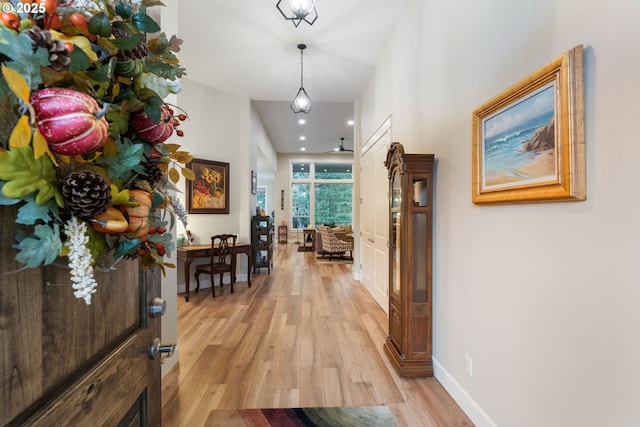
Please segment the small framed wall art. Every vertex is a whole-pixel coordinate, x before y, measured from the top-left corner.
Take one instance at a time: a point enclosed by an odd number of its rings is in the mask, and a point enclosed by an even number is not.
[[[251,171],[251,194],[255,195],[256,193],[257,195],[257,174],[255,171]]]
[[[570,200],[578,201],[586,199],[586,177],[585,152],[583,74],[583,46],[576,46],[476,109],[472,115],[472,203],[513,203]]]

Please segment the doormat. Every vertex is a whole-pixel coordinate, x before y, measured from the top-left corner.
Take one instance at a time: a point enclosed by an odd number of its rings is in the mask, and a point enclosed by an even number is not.
[[[313,250],[314,249],[310,246],[298,246],[298,252],[312,252]]]
[[[257,409],[225,410],[215,410],[210,413],[206,425],[218,425],[228,427],[294,427],[301,426],[314,427],[393,427],[397,426],[390,410],[387,406],[356,406],[354,407],[325,407],[303,408]]]

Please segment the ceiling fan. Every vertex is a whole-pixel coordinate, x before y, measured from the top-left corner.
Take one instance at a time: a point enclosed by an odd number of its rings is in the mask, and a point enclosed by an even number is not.
[[[354,152],[354,150],[350,149],[344,148],[344,139],[345,139],[344,137],[339,139],[341,139],[339,146],[332,150],[327,152],[327,153],[336,152]]]

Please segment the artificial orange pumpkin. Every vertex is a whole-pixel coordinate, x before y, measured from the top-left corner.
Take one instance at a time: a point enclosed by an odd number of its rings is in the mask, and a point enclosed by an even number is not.
[[[106,233],[120,233],[126,231],[129,225],[122,212],[114,207],[108,207],[106,211],[90,219],[91,225],[96,231]]]
[[[126,230],[129,233],[133,233],[131,237],[138,238],[147,234],[149,229],[149,219],[150,209],[152,205],[152,197],[150,193],[139,189],[129,190],[130,199],[139,205],[135,207],[123,207],[124,212],[127,214],[128,220],[128,226]]]

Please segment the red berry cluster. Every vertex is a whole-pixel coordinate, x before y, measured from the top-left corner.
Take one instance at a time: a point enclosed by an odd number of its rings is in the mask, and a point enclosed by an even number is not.
[[[164,243],[160,242],[153,242],[149,241],[147,236],[155,234],[163,235],[166,231],[166,227],[162,226],[156,227],[150,227],[146,237],[145,235],[143,239],[144,243],[138,248],[138,256],[145,256],[150,249],[155,248],[156,253],[160,256],[164,256],[166,253],[166,248]]]
[[[182,137],[184,136],[184,132],[180,129],[176,129],[180,124],[180,122],[184,121],[187,119],[187,115],[183,113],[181,113],[177,115],[175,115],[174,111],[171,107],[167,106],[167,108],[171,116],[170,117],[168,121],[169,121],[176,131],[177,136]]]

